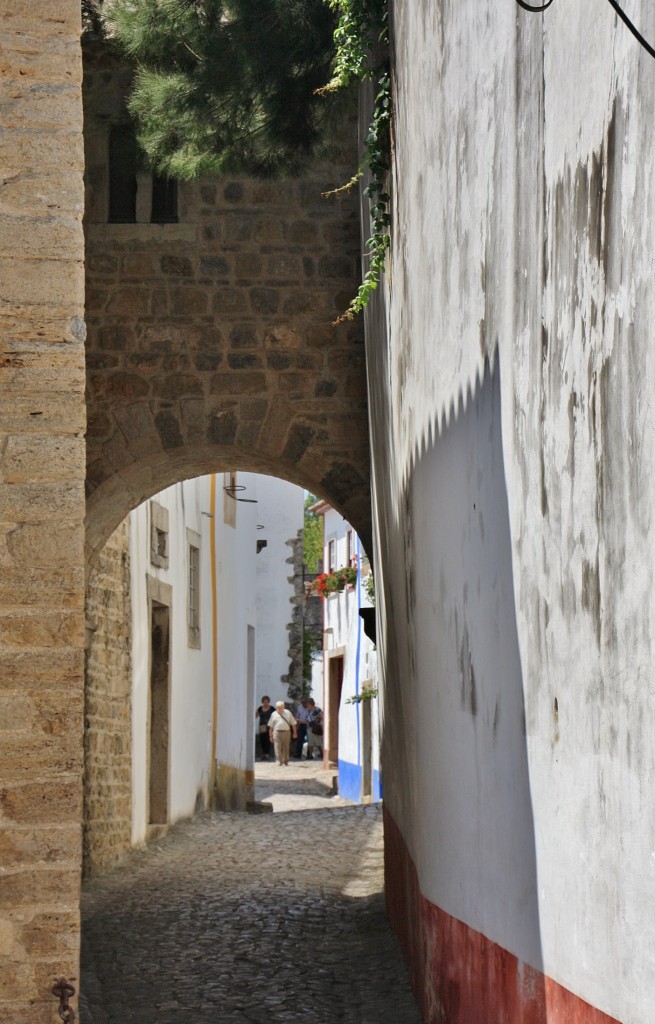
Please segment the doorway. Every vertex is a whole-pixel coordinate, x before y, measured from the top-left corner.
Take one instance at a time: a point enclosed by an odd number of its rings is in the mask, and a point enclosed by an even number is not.
[[[328,764],[338,766],[339,726],[339,714],[343,681],[344,667],[344,656],[329,657],[328,688]]]
[[[170,731],[170,608],[153,600],[151,604],[151,655],[149,721],[149,751],[148,822],[152,824],[166,824],[169,817],[169,792],[170,786],[169,771]]]

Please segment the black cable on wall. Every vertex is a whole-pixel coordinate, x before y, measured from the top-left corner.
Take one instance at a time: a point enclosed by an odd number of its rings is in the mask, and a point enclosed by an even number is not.
[[[621,8],[617,0],[608,0],[614,10],[643,48],[655,59],[655,49],[643,36]],[[553,2],[553,0],[549,0],[545,3],[537,6],[533,6],[527,3],[526,0],[516,0],[517,4],[523,9],[530,12],[537,13],[545,11]]]

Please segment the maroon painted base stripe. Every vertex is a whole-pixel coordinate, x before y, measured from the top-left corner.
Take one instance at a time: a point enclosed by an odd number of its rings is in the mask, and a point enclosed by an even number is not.
[[[385,881],[387,912],[400,940],[410,969],[414,990],[422,1010],[424,1024],[621,1024],[617,1020],[598,1010],[471,928],[432,904],[420,893],[416,871],[399,829],[385,807]]]

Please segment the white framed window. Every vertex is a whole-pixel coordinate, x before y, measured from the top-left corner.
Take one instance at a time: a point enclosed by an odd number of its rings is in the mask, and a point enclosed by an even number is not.
[[[353,538],[353,531],[349,529],[346,533],[346,566],[352,566],[355,552],[354,553]]]
[[[150,501],[150,560],[151,564],[160,568],[168,569],[169,565],[169,511],[156,501]]]
[[[333,572],[336,568],[336,539],[329,539],[327,546],[327,557],[326,559],[327,565],[326,572]]]

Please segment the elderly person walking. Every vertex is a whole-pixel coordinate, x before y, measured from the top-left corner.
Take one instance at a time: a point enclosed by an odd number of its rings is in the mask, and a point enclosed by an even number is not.
[[[275,710],[269,721],[269,734],[274,746],[276,760],[279,766],[288,765],[291,737],[297,737],[297,722],[292,713],[286,709],[283,701],[278,701],[275,706]]]

